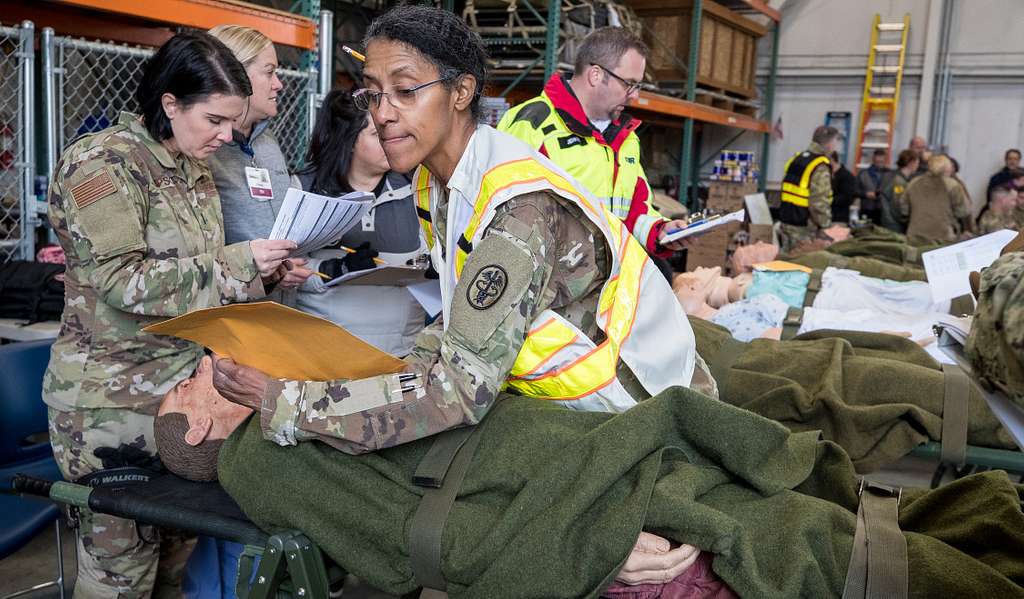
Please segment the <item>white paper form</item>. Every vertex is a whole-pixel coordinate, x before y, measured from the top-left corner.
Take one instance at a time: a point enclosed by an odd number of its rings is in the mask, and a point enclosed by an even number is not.
[[[315,194],[290,187],[286,195],[271,232],[269,239],[288,239],[296,242],[298,247],[291,255],[304,255],[329,245],[339,240],[352,226],[359,222],[371,207],[373,194],[366,192],[355,192],[336,198]]]
[[[421,305],[430,317],[435,317],[440,313],[443,307],[439,280],[435,279],[406,287],[412,295]]]
[[[987,267],[998,258],[1002,249],[1018,234],[1014,231],[1004,229],[990,234],[927,252],[921,255],[933,299],[936,303],[971,293],[969,281],[969,273]]]
[[[704,233],[714,228],[725,224],[729,222],[743,222],[745,214],[745,210],[736,211],[719,217],[713,217],[709,219],[696,222],[667,234],[662,243],[667,243],[680,239]]]

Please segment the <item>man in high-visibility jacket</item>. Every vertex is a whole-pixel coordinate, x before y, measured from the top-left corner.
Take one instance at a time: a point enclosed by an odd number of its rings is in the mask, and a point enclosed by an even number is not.
[[[810,144],[806,150],[787,160],[783,180],[779,216],[781,223],[779,233],[782,254],[790,252],[802,242],[828,236],[821,231],[831,226],[832,182],[832,170],[829,156],[836,150],[840,133],[835,127],[821,126],[815,130]]]
[[[580,46],[571,79],[557,72],[547,83],[542,94],[514,108],[504,115],[497,129],[516,136],[557,164],[601,200],[613,214],[623,220],[633,235],[652,256],[665,257],[684,246],[678,242],[661,245],[666,233],[686,225],[682,221],[671,222],[662,217],[652,205],[652,193],[640,161],[640,142],[634,131],[642,122],[622,112],[626,105],[638,95],[649,50],[643,42],[627,30],[616,27],[605,27],[592,32]]]

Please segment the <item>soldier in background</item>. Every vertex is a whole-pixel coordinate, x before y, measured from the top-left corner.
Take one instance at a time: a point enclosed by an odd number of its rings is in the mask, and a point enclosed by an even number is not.
[[[937,243],[949,243],[955,241],[962,232],[972,230],[972,213],[971,206],[961,183],[953,177],[954,167],[949,157],[942,155],[933,155],[928,162],[928,172],[924,175],[914,178],[908,185],[903,195],[900,208],[904,217],[908,219],[907,237],[910,243],[916,245],[925,245]]]
[[[829,156],[838,148],[839,132],[835,127],[821,126],[814,131],[811,142],[807,149],[786,162],[782,188],[780,213],[780,242],[782,254],[788,253],[801,243],[827,237],[822,230],[832,225],[832,172]]]
[[[49,218],[67,258],[65,309],[44,380],[43,400],[49,405],[51,445],[65,479],[85,482],[96,471],[119,466],[158,467],[152,424],[162,395],[193,372],[204,351],[192,342],[142,333],[142,327],[192,310],[263,297],[266,286],[281,279],[287,267],[283,262],[294,242],[258,240],[225,246],[220,204],[212,176],[202,161],[231,137],[231,121],[244,111],[252,88],[243,67],[222,43],[203,33],[186,33],[173,36],[148,63],[136,94],[142,117],[124,112],[115,126],[75,141],[65,151],[55,170],[49,198]],[[81,511],[76,597],[119,597],[180,596],[180,574],[191,545],[184,537],[151,529],[129,520]]]
[[[1017,221],[1018,193],[1003,185],[999,185],[992,189],[990,196],[992,201],[979,219],[978,224],[979,234],[986,234],[1005,229],[1019,230],[1019,225]]]
[[[903,194],[910,180],[917,171],[920,159],[917,153],[909,148],[900,152],[897,161],[897,169],[888,174],[883,181],[881,189],[881,224],[888,229],[903,234],[906,230],[906,222],[905,211],[902,207]]]

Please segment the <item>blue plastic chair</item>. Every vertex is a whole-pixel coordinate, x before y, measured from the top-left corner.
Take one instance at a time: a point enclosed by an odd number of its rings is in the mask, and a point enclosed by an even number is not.
[[[10,489],[14,474],[25,474],[48,480],[62,480],[62,475],[53,457],[47,433],[48,429],[47,407],[42,400],[42,381],[50,356],[51,340],[7,344],[0,347],[0,488]],[[39,533],[43,528],[56,522],[58,537],[58,579],[6,597],[10,597],[58,584],[63,598],[63,570],[59,515],[59,508],[52,502],[0,493],[0,560],[21,548]]]

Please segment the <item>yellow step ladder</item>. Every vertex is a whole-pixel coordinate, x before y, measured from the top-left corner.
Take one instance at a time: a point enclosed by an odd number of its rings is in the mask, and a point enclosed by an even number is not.
[[[856,170],[869,167],[873,152],[880,149],[886,152],[887,164],[893,162],[892,147],[895,122],[902,83],[910,21],[910,15],[906,14],[901,22],[883,23],[880,15],[876,14],[873,21],[871,39],[861,109],[861,116],[856,150],[854,156]]]

